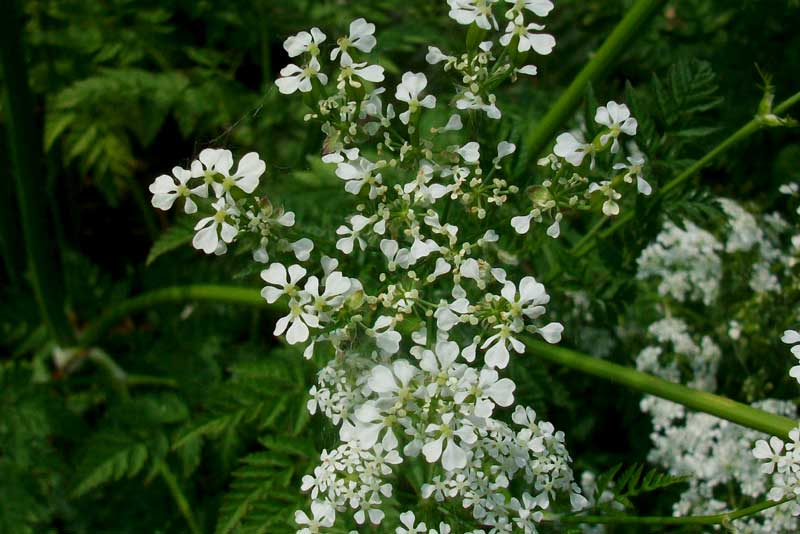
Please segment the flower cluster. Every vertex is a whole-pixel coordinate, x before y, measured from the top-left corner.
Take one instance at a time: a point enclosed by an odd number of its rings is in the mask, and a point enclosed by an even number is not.
[[[775,436],[770,437],[769,440],[763,439],[757,440],[751,454],[761,462],[761,472],[771,477],[771,487],[768,494],[769,499],[776,501],[785,500],[790,500],[792,515],[800,517],[800,425],[789,432],[789,443]],[[800,349],[800,334],[794,330],[786,330],[782,338],[783,342],[792,346],[791,352],[800,359]],[[797,378],[800,366],[794,366],[790,372],[791,376]]]
[[[266,168],[265,162],[254,151],[242,157],[235,173],[231,173],[234,163],[232,152],[224,149],[203,149],[188,169],[177,166],[172,169],[172,176],[164,175],[158,176],[148,189],[153,195],[151,201],[153,206],[162,210],[170,210],[178,198],[183,199],[185,213],[204,215],[197,221],[194,229],[196,233],[192,241],[194,247],[208,254],[225,254],[228,245],[237,240],[244,229],[253,243],[253,258],[260,263],[267,263],[269,259],[267,248],[273,235],[281,233],[282,228],[292,227],[295,223],[295,213],[274,208],[267,199],[259,199],[248,196],[254,193]],[[307,260],[314,245],[309,239],[303,238],[290,242],[280,237],[274,245],[277,250],[292,251],[299,260]]]
[[[734,485],[743,496],[755,499],[773,498],[774,494],[770,493],[770,474],[753,461],[749,446],[757,441],[757,456],[763,453],[766,435],[707,414],[690,412],[682,405],[647,395],[641,402],[641,410],[652,417],[654,429],[650,437],[654,445],[647,459],[666,468],[670,474],[677,476],[691,475],[688,487],[673,506],[675,516],[700,515],[725,512],[731,505],[719,496],[721,489]],[[721,357],[720,349],[708,336],[696,341],[683,321],[675,319],[664,319],[653,324],[648,330],[656,342],[642,351],[637,358],[637,368],[674,382],[684,383],[701,390],[712,391],[716,390],[717,370]],[[772,508],[756,517],[736,521],[735,527],[743,532],[795,532],[798,524],[795,516],[800,510],[800,506]],[[768,412],[790,417],[797,417],[797,409],[793,402],[768,399],[754,403],[754,407]],[[777,439],[773,437],[771,443],[782,448]],[[692,369],[688,375],[683,369]]]
[[[776,215],[755,216],[731,199],[717,199],[727,223],[725,227],[705,230],[689,221],[667,222],[654,242],[645,248],[638,260],[637,278],[646,282],[656,278],[658,299],[646,290],[648,304],[665,316],[651,324],[646,331],[651,342],[637,355],[637,369],[701,390],[713,392],[717,389],[717,376],[723,352],[738,353],[751,346],[762,329],[754,325],[754,317],[771,301],[763,295],[780,287],[793,284],[791,241],[785,238],[793,228]],[[752,443],[759,441],[757,456],[766,458],[765,446],[786,447],[775,438],[768,442],[765,435],[706,414],[690,412],[680,405],[647,395],[641,402],[641,410],[653,418],[652,449],[647,459],[668,469],[672,475],[691,475],[688,488],[673,507],[674,515],[708,514],[731,509],[731,498],[762,500],[779,496],[770,474],[753,462]],[[793,532],[797,531],[800,506],[793,504],[769,509],[757,517],[737,520],[733,526],[744,532]],[[793,418],[798,417],[795,403],[767,398],[751,404],[761,410]],[[706,312],[712,328],[706,336],[695,333],[691,328],[701,329],[704,325],[691,312],[699,303]],[[787,344],[800,337],[787,330],[783,339]],[[800,365],[790,373],[800,375]],[[692,319],[692,328],[684,317]],[[777,454],[773,448],[770,459]]]
[[[311,495],[311,512],[297,511],[295,520],[303,534],[352,525],[378,525],[391,530],[387,505],[397,499],[396,481],[408,468],[425,473],[418,489],[426,500],[458,502],[463,513],[447,512],[438,526],[420,523],[412,510],[400,515],[396,533],[444,534],[469,521],[480,527],[473,533],[536,532],[538,523],[552,510],[580,510],[589,504],[574,481],[564,434],[527,407],[514,406],[515,382],[501,375],[516,354],[524,354],[528,336],[538,335],[551,344],[560,342],[563,325],[545,319],[551,295],[531,274],[516,276],[516,259],[502,247],[510,238],[497,229],[512,227],[520,234],[548,213],[553,221],[546,233],[558,238],[563,209],[590,209],[597,192],[604,199],[601,210],[607,215],[619,213],[619,184],[636,182],[639,191],[648,195],[651,189],[643,177],[644,158],[634,149],[624,164],[623,140],[636,134],[637,124],[624,104],[610,102],[596,111],[601,129],[593,143],[582,144],[571,134],[560,135],[552,156],[544,160],[542,185],[524,194],[510,182],[509,169],[517,148],[508,138],[487,140],[469,125],[502,118],[494,91],[502,83],[538,73],[530,58],[552,52],[556,42],[538,21],[554,8],[550,0],[509,0],[501,17],[499,0],[449,0],[450,16],[459,23],[472,26],[466,52],[451,55],[431,45],[425,58],[453,82],[450,93],[435,93],[425,73],[408,71],[388,85],[386,70],[369,58],[377,43],[375,25],[361,18],[351,23],[347,34],[332,41],[317,27],[287,38],[283,46],[293,63],[283,68],[276,84],[281,94],[301,93],[308,109],[303,121],[318,126],[325,136],[321,159],[354,207],[335,229],[333,242],[287,237],[295,228],[295,214],[254,195],[266,166],[255,153],[244,155],[235,174],[230,151],[207,148],[188,171],[176,168],[175,178],[159,177],[151,188],[154,205],[167,210],[178,196],[186,197],[186,213],[211,214],[197,222],[196,248],[221,255],[234,240],[251,247],[254,260],[267,265],[261,272],[264,299],[287,310],[275,325],[274,334],[302,347],[305,358],[329,358],[309,393],[308,412],[324,414],[338,430],[339,444],[323,451],[318,465],[302,479],[302,490]],[[616,176],[600,180],[595,159],[606,153]],[[521,216],[509,206],[517,198],[534,200]],[[367,261],[370,272],[357,278],[344,273]]]
[[[510,221],[517,233],[524,234],[528,232],[532,222],[541,223],[546,219],[552,222],[545,233],[554,239],[560,236],[560,224],[565,210],[591,210],[594,198],[602,199],[602,213],[609,217],[620,214],[621,185],[635,183],[639,193],[649,196],[653,190],[644,177],[645,160],[631,140],[631,154],[626,159],[622,152],[620,139],[624,135],[631,138],[636,135],[638,124],[626,105],[611,101],[596,110],[595,121],[602,128],[591,142],[585,142],[583,132],[566,132],[559,135],[552,153],[538,162],[543,169],[547,169],[549,176],[541,185],[531,189],[529,195],[532,204],[527,214],[515,217]],[[597,157],[604,154],[617,161],[612,166],[612,172],[610,176],[597,165]]]

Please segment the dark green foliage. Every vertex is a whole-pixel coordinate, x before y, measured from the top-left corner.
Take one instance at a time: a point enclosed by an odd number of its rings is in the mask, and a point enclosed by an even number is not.
[[[633,499],[647,493],[657,491],[670,486],[683,483],[691,479],[691,475],[681,476],[674,476],[661,472],[657,469],[648,469],[642,464],[633,464],[622,471],[623,464],[618,464],[599,476],[598,475],[594,500],[598,501],[602,495],[606,495],[600,504],[600,508],[611,510],[611,503],[618,503],[629,509],[634,508]]]
[[[320,250],[334,250],[335,230],[353,199],[340,194],[341,182],[315,155],[322,138],[303,124],[301,100],[282,98],[271,83],[288,59],[281,46],[287,35],[317,25],[332,37],[360,15],[377,24],[381,63],[393,81],[405,70],[425,71],[425,46],[459,50],[466,35],[448,19],[446,1],[232,0],[24,0],[26,56],[48,172],[39,177],[46,213],[58,222],[46,239],[60,247],[69,323],[79,333],[105,310],[131,296],[167,285],[222,282],[257,287],[261,282],[247,254],[208,259],[186,246],[194,233],[187,220],[153,210],[146,186],[176,165],[185,165],[207,146],[226,146],[239,155],[254,149],[266,159],[270,201],[297,211],[297,232],[312,238]],[[299,481],[337,441],[336,432],[308,414],[305,401],[317,367],[271,337],[274,320],[265,312],[208,303],[165,304],[121,319],[100,341],[107,359],[79,349],[56,362],[53,343],[42,324],[14,243],[18,215],[3,203],[0,296],[0,534],[187,532],[187,522],[177,502],[185,498],[203,533],[293,533],[292,513],[308,503]],[[785,1],[671,0],[603,81],[588,91],[581,114],[590,128],[597,103],[626,100],[639,122],[638,143],[649,158],[647,173],[656,191],[753,116],[762,94],[757,65],[774,78],[779,99],[800,88],[800,20],[795,3]],[[546,239],[520,252],[521,270],[547,282],[557,320],[573,320],[564,341],[588,351],[600,336],[609,343],[608,358],[630,365],[635,354],[625,353],[617,332],[643,339],[629,315],[636,298],[634,261],[667,220],[717,226],[721,218],[715,194],[756,201],[770,208],[786,208],[786,200],[775,194],[777,185],[800,177],[800,151],[795,132],[779,130],[751,138],[703,173],[701,187],[684,187],[665,198],[635,200],[636,221],[580,258],[570,249],[594,223],[576,212],[558,242]],[[597,498],[607,489],[614,497],[598,506],[600,513],[613,513],[612,502],[647,513],[669,511],[671,497],[685,480],[645,467],[650,426],[638,408],[639,395],[522,356],[508,371],[519,387],[514,395],[564,431],[578,471],[597,470],[625,461],[598,478]],[[539,75],[503,93],[503,122],[469,118],[480,142],[499,133],[518,146],[629,7],[631,0],[562,0],[546,23],[559,42],[553,54],[537,61]],[[777,296],[773,313],[762,314],[755,298],[723,317],[704,316],[704,322],[722,324],[733,317],[751,317],[765,337],[748,348],[753,356],[737,356],[720,378],[720,389],[750,401],[774,392],[795,395],[784,379],[788,363],[776,357],[775,341],[794,302]],[[409,481],[423,479],[424,462],[403,467],[387,516],[394,517],[418,497]],[[530,154],[519,154],[521,172],[510,177],[523,187],[543,178]],[[746,293],[747,273],[734,269],[724,274],[737,298]],[[593,320],[572,318],[577,306],[568,292],[584,291]],[[370,272],[370,263],[352,263],[352,275]],[[432,90],[446,81],[440,72],[429,77]],[[2,198],[15,198],[6,172]],[[178,493],[166,483],[165,470],[175,476]],[[9,109],[0,109],[0,122],[8,122]],[[9,140],[0,137],[0,147],[6,155]],[[436,125],[448,117],[439,109]]]

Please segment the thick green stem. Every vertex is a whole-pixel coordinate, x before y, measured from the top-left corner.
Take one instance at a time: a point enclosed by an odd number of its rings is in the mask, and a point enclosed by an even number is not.
[[[177,302],[192,300],[223,302],[256,306],[269,306],[257,290],[242,287],[209,285],[192,285],[190,286],[176,286],[155,290],[129,299],[109,308],[96,320],[89,325],[81,334],[78,342],[80,346],[89,347],[95,344],[105,332],[124,316],[160,303]]]
[[[535,128],[527,136],[524,141],[522,153],[528,155],[527,161],[520,161],[520,167],[530,161],[535,161],[566,121],[575,113],[588,87],[603,76],[636,37],[641,34],[642,28],[654,12],[663,4],[665,0],[638,0],[576,77],[570,85]]]
[[[661,525],[704,525],[727,524],[731,521],[754,515],[768,509],[778,506],[787,502],[793,498],[787,498],[780,501],[764,501],[742,509],[714,515],[677,517],[665,516],[638,516],[616,515],[599,516],[568,516],[552,519],[552,521],[564,524],[628,524]]]
[[[195,519],[188,501],[182,491],[176,479],[164,461],[160,461],[157,466],[158,471],[168,488],[180,511],[186,520],[192,534],[201,534],[202,532]]]
[[[526,344],[531,354],[560,365],[618,383],[639,391],[679,403],[691,409],[707,413],[759,431],[785,438],[798,423],[788,418],[775,415],[717,395],[695,390],[679,384],[672,383],[636,370],[533,339],[527,339]],[[262,307],[276,309],[274,305],[267,304],[257,289],[214,285],[195,285],[164,288],[140,295],[110,308],[84,331],[80,338],[80,345],[89,347],[100,339],[104,332],[124,316],[160,303],[177,302],[188,300],[201,300]]]
[[[789,418],[769,413],[718,395],[692,389],[630,368],[564,348],[551,345],[541,341],[530,339],[525,341],[529,353],[535,356],[572,369],[608,380],[642,392],[675,402],[693,410],[704,412],[749,428],[786,439],[790,431],[798,426],[797,422]]]
[[[43,321],[59,344],[66,346],[73,342],[74,336],[65,314],[63,292],[57,252],[51,237],[53,233],[47,227],[48,214],[47,209],[46,181],[41,169],[43,159],[41,151],[42,141],[36,130],[32,96],[30,89],[21,32],[24,25],[15,0],[1,0],[0,5],[0,50],[2,61],[7,119],[8,139],[13,166],[22,230],[29,267],[30,279]]]

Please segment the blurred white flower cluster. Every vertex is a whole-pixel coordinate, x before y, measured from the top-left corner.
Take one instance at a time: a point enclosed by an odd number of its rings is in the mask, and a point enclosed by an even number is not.
[[[755,216],[731,199],[717,199],[728,224],[709,232],[688,221],[682,221],[681,226],[668,221],[654,242],[643,250],[638,260],[637,278],[644,281],[656,280],[657,308],[665,317],[652,323],[647,330],[650,343],[637,356],[636,365],[639,370],[704,391],[715,392],[724,345],[726,359],[759,337],[760,329],[752,327],[751,313],[760,306],[769,306],[769,296],[794,280],[791,269],[796,264],[797,250],[792,238],[795,228],[775,215]],[[764,434],[706,414],[691,412],[681,405],[646,395],[641,402],[641,409],[653,419],[652,448],[648,460],[663,466],[674,476],[691,475],[688,488],[674,505],[673,512],[679,516],[717,513],[732,509],[732,498],[781,500],[796,489],[800,495],[800,478],[792,478],[800,469],[800,459],[794,468],[788,454],[795,447],[772,436],[768,442]],[[739,532],[784,533],[797,532],[800,503],[790,503],[732,523]],[[755,408],[792,418],[798,418],[795,402],[767,398],[752,404]],[[703,323],[691,311],[696,305],[706,311],[710,325],[720,325],[703,336],[692,332],[703,328]],[[790,329],[782,337],[785,343],[800,343],[800,335]],[[799,365],[790,370],[790,376],[800,377]],[[765,462],[764,467],[753,461],[753,455]]]

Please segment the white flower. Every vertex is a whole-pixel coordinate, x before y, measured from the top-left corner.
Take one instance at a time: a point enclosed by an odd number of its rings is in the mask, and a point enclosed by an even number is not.
[[[520,281],[518,293],[514,283],[510,281],[505,282],[501,291],[501,295],[510,305],[510,313],[512,318],[518,318],[523,315],[530,319],[536,319],[546,312],[544,305],[548,303],[550,299],[549,295],[546,293],[544,285],[538,282],[533,277],[527,276]]]
[[[402,339],[401,334],[394,330],[394,326],[395,322],[393,318],[389,316],[379,316],[376,320],[371,332],[375,339],[377,345],[380,350],[389,355],[397,353]]]
[[[541,328],[534,327],[535,331],[542,336],[545,341],[551,344],[555,344],[560,342],[564,328],[562,324],[556,322],[552,322]]]
[[[352,217],[350,222],[351,228],[344,225],[340,226],[336,231],[337,235],[344,236],[337,241],[336,248],[347,254],[352,253],[355,242],[358,242],[360,249],[364,250],[366,246],[366,242],[360,237],[360,233],[371,221],[362,215],[358,214]]]
[[[635,176],[637,183],[637,189],[639,193],[649,196],[652,192],[652,188],[648,182],[643,177],[643,166],[645,162],[644,158],[640,155],[629,157],[627,157],[628,163],[617,163],[612,167],[616,170],[624,170],[626,171],[622,179],[630,184]]]
[[[443,127],[435,129],[436,133],[440,133],[450,131],[460,131],[463,127],[463,123],[460,114],[452,114],[448,120],[447,124]]]
[[[524,352],[525,348],[524,344],[512,336],[513,333],[518,332],[521,326],[516,325],[510,326],[506,324],[499,324],[494,327],[498,332],[487,339],[480,348],[485,349],[489,347],[485,355],[484,360],[486,365],[491,368],[505,368],[508,363],[510,354],[506,346],[506,341],[508,341],[516,352],[520,353]]]
[[[400,520],[403,526],[401,527],[397,527],[395,531],[396,534],[427,534],[427,528],[425,523],[416,524],[415,515],[412,511],[408,511],[400,514]]]
[[[375,46],[377,42],[374,36],[375,30],[375,25],[367,22],[363,17],[350,22],[349,32],[348,36],[339,38],[337,41],[338,46],[333,49],[330,56],[330,60],[336,60],[337,56],[341,53],[341,60],[343,66],[350,58],[348,51],[351,47],[359,50],[364,53],[370,53]]]
[[[305,527],[298,531],[298,534],[318,534],[321,528],[327,528],[333,526],[335,519],[335,509],[327,502],[314,500],[311,504],[311,510],[312,516],[310,519],[305,512],[299,510],[295,512],[295,521],[297,524]]]
[[[513,22],[509,22],[506,28],[506,33],[500,37],[500,44],[507,47],[515,37],[518,38],[517,50],[522,53],[527,52],[532,49],[537,53],[541,55],[549,55],[555,46],[556,42],[553,36],[549,34],[532,33],[535,31],[543,30],[545,26],[533,23],[525,25],[521,14]]]
[[[572,165],[577,167],[581,165],[585,156],[590,153],[592,148],[591,144],[583,142],[570,133],[566,132],[559,135],[556,140],[556,144],[554,148],[554,154],[563,158]]]
[[[319,45],[326,40],[326,36],[319,28],[313,27],[310,32],[303,31],[293,36],[288,37],[285,41],[283,45],[289,56],[293,58],[303,53],[308,53],[313,56],[319,55]]]
[[[235,174],[229,175],[233,162],[230,151],[224,150],[204,149],[199,156],[199,160],[206,170],[222,175],[222,182],[212,181],[211,185],[218,199],[227,193],[235,186],[247,194],[251,194],[259,184],[260,177],[265,171],[266,165],[256,152],[250,152],[241,158]],[[193,175],[198,172],[196,166]]]
[[[516,145],[512,143],[505,141],[501,141],[497,147],[497,157],[493,159],[493,165],[497,166],[500,161],[506,157],[512,154],[516,151]]]
[[[409,250],[405,248],[400,249],[397,241],[384,239],[379,244],[381,250],[387,259],[387,266],[390,271],[395,271],[399,266],[402,270],[408,268],[411,260]]]
[[[450,8],[449,16],[461,25],[469,25],[474,23],[480,28],[486,30],[497,29],[497,23],[492,11],[492,6],[498,0],[448,0],[448,4]]]
[[[238,220],[233,220],[234,225],[227,221],[233,218],[238,218],[239,212],[237,208],[231,202],[229,205],[227,198],[223,197],[211,205],[215,212],[213,216],[203,218],[198,221],[194,228],[197,232],[193,239],[192,243],[195,248],[202,250],[208,254],[214,253],[222,247],[224,247],[224,243],[230,243],[237,234],[238,230],[237,226]]]
[[[288,269],[283,265],[279,263],[274,263],[260,273],[261,278],[270,285],[263,288],[261,292],[262,297],[269,303],[273,303],[283,295],[287,295],[291,297],[297,296],[298,287],[298,283],[307,273],[306,269],[299,265],[291,265]]]
[[[173,178],[167,175],[161,175],[157,177],[153,183],[149,186],[149,190],[153,195],[151,202],[154,207],[164,210],[169,210],[178,197],[185,197],[184,210],[186,214],[194,214],[197,210],[197,206],[190,196],[193,195],[203,198],[208,197],[208,189],[206,183],[190,189],[186,184],[192,177],[192,172],[177,166],[172,169]]]
[[[478,162],[480,158],[480,145],[476,142],[470,142],[455,150],[464,160],[467,163],[473,164]]]
[[[488,117],[495,120],[501,118],[502,114],[500,110],[495,104],[495,98],[493,94],[488,96],[489,101],[487,104],[481,96],[469,91],[465,91],[456,99],[456,108],[460,110],[472,109],[484,111]]]
[[[281,77],[276,80],[275,83],[282,94],[291,94],[298,90],[304,93],[310,92],[312,88],[312,79],[317,78],[324,86],[328,81],[328,76],[320,71],[320,64],[316,57],[312,57],[308,64],[302,68],[294,64],[290,64],[283,68],[280,72]]]
[[[428,184],[433,180],[434,174],[434,167],[428,162],[423,160],[417,173],[415,179],[410,181],[403,185],[403,192],[408,195],[414,194],[414,201],[429,204],[443,197],[450,191],[450,187],[438,183]]]
[[[426,55],[426,62],[432,65],[438,64],[443,61],[452,61],[456,59],[454,56],[449,56],[443,53],[438,47],[432,46],[428,46],[428,52]]]
[[[420,107],[432,109],[436,104],[436,98],[432,95],[427,95],[422,100],[418,100],[420,95],[427,85],[427,79],[424,73],[419,73],[407,72],[403,74],[401,82],[396,89],[395,98],[400,101],[407,103],[409,107],[407,111],[400,114],[399,117],[403,124],[408,124],[410,120],[411,115],[417,112]]]
[[[336,170],[336,175],[343,180],[345,180],[345,190],[350,193],[355,195],[359,194],[364,185],[369,185],[369,199],[376,199],[379,189],[378,189],[382,182],[382,174],[372,172],[377,168],[376,165],[365,158],[360,157],[353,161],[339,163]]]
[[[531,222],[534,214],[530,213],[527,215],[516,216],[511,219],[510,223],[517,233],[521,234],[525,234],[529,231]]]
[[[520,68],[515,69],[514,72],[516,74],[521,74],[531,76],[535,76],[538,72],[538,68],[534,65],[527,65]]]
[[[784,461],[782,457],[784,446],[784,441],[772,435],[768,442],[765,440],[758,440],[753,450],[753,456],[758,459],[763,460],[768,460],[762,466],[762,472],[766,474],[772,474],[777,466],[781,466]]]
[[[546,233],[550,238],[557,239],[560,235],[560,222],[563,217],[561,213],[556,214],[554,222],[547,228]]]
[[[465,298],[457,298],[451,304],[443,300],[434,312],[434,316],[437,320],[437,327],[444,332],[451,330],[460,320],[459,315],[466,314],[469,310],[469,301]]]
[[[554,6],[550,0],[506,0],[507,3],[514,4],[513,9],[525,8],[537,15],[541,17],[545,17],[553,10]]]
[[[281,318],[277,321],[273,334],[279,336],[286,332],[286,341],[291,345],[304,342],[309,338],[309,327],[315,328],[319,326],[319,320],[318,316],[311,312],[314,308],[305,306],[311,297],[305,293],[300,293],[289,301],[289,314]]]
[[[325,290],[319,294],[319,279],[315,276],[310,276],[304,287],[304,291],[309,294],[310,300],[309,306],[314,308],[318,314],[328,308],[336,308],[343,302],[345,294],[351,289],[352,283],[350,279],[343,276],[341,272],[336,271],[327,276],[324,281]]]
[[[465,468],[467,464],[467,454],[463,447],[456,443],[457,437],[462,445],[474,444],[477,440],[473,426],[465,419],[456,419],[454,412],[448,412],[441,416],[441,424],[429,424],[425,430],[429,437],[422,448],[422,452],[427,462],[432,463],[436,462],[441,458],[442,467],[447,471],[452,471]]]
[[[512,405],[514,400],[513,393],[516,387],[514,382],[507,378],[500,379],[497,371],[490,369],[482,369],[476,380],[471,378],[469,382],[478,382],[465,389],[458,391],[454,396],[454,401],[461,404],[468,396],[473,395],[475,399],[475,415],[482,418],[491,417],[495,406],[507,407]],[[475,370],[471,368],[466,372],[471,375],[478,374]]]
[[[398,400],[404,403],[408,401],[413,393],[410,388],[410,384],[418,372],[418,369],[405,360],[397,360],[392,363],[390,367],[386,365],[378,365],[372,369],[368,378],[367,383],[368,388],[373,392],[379,394],[381,402],[385,402],[390,405],[394,405]]]
[[[310,239],[306,238],[302,238],[298,240],[289,244],[289,246],[295,255],[298,261],[306,261],[309,259],[310,255],[314,248],[314,243]]]
[[[609,128],[611,130],[602,136],[600,140],[601,145],[605,146],[610,139],[613,139],[613,144],[611,150],[612,154],[618,152],[619,148],[619,143],[618,138],[621,132],[631,136],[636,135],[638,124],[636,120],[630,116],[629,108],[624,104],[618,104],[613,101],[609,101],[606,106],[602,106],[597,109],[595,120],[596,122]]]
[[[433,351],[429,350],[422,351],[421,355],[420,368],[430,374],[434,380],[427,387],[428,394],[433,398],[441,387],[447,386],[451,378],[457,378],[458,375],[463,373],[464,365],[454,365],[460,353],[460,349],[457,343],[450,341],[438,341]]]
[[[800,332],[793,330],[785,330],[781,339],[782,342],[789,345],[795,345],[791,348],[791,352],[800,360]]]
[[[363,84],[352,77],[356,76],[367,81],[378,83],[384,81],[384,67],[376,65],[369,65],[367,62],[353,63],[351,58],[348,56],[342,60],[342,68],[338,77],[337,89],[343,90],[348,85],[355,88],[361,88]]]

